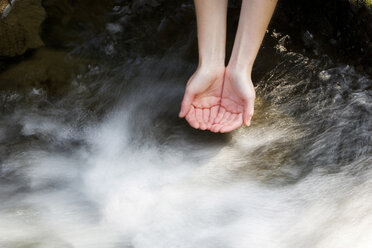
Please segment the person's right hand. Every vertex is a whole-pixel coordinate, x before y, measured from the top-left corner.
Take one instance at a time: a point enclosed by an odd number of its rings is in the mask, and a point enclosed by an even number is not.
[[[220,67],[202,67],[201,65],[188,81],[186,88],[179,115],[181,118],[185,117],[189,124],[194,128],[203,130],[210,129],[214,123],[218,113],[221,100],[222,90],[224,78],[225,68],[224,66]]]

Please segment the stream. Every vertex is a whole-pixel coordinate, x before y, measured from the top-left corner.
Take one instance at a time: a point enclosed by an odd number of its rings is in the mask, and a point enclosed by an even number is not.
[[[186,121],[177,117],[186,82],[196,67],[195,30],[177,35],[166,41],[161,50],[143,44],[151,43],[151,37],[128,36],[124,11],[128,11],[120,1],[103,14],[103,28],[80,26],[77,33],[81,40],[69,43],[67,61],[72,57],[89,58],[86,69],[74,75],[67,92],[59,96],[54,96],[44,89],[37,87],[31,88],[24,93],[1,91],[2,113],[0,117],[0,248],[89,248],[93,247],[116,248],[233,248],[248,247],[271,248],[372,248],[372,162],[371,151],[372,103],[371,78],[346,63],[335,62],[325,53],[321,56],[310,56],[307,52],[291,51],[283,40],[285,35],[272,30],[267,34],[271,41],[265,42],[255,65],[256,107],[251,127],[243,127],[229,134],[219,134],[191,129]],[[192,5],[184,4],[179,13],[193,13]],[[161,33],[167,22],[162,21],[156,32]],[[304,43],[311,42],[312,36],[304,37]]]

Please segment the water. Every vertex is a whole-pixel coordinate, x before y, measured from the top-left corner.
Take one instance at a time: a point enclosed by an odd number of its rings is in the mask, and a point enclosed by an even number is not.
[[[1,91],[2,111],[0,122],[0,247],[77,247],[134,248],[163,247],[202,248],[269,247],[277,248],[308,247],[364,248],[372,246],[372,210],[371,109],[371,79],[355,70],[353,66],[335,63],[325,55],[314,58],[282,48],[285,44],[275,44],[263,50],[256,66],[263,76],[257,83],[257,95],[256,110],[252,126],[227,134],[216,134],[190,129],[184,120],[176,118],[185,83],[196,66],[184,57],[190,49],[190,43],[171,43],[162,54],[144,55],[139,45],[133,54],[128,54],[122,41],[126,31],[121,19],[116,19],[123,7],[115,6],[109,14],[114,15],[100,31],[85,30],[81,35],[95,38],[71,46],[71,56],[91,55],[101,58],[90,63],[85,72],[74,76],[69,92],[61,97],[54,97],[38,87],[25,93]],[[266,65],[266,56],[275,56],[273,66]]]

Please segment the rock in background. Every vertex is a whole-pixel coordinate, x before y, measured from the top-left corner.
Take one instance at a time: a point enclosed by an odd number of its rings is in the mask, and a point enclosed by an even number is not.
[[[1,16],[7,6],[8,6],[9,2],[6,0],[0,0],[0,16]]]
[[[28,49],[32,49],[44,46],[44,44],[40,37],[42,23],[46,17],[46,13],[41,4],[41,0],[16,0],[18,1],[13,1],[11,10],[4,18],[0,19],[0,57],[11,57],[24,54]],[[1,0],[2,11],[4,10],[6,5],[4,0]]]
[[[63,95],[64,93],[68,93],[70,82],[74,76],[80,72],[79,70],[84,70],[79,65],[83,67],[86,63],[86,61],[81,60],[68,56],[65,51],[60,51],[50,48],[45,47],[38,49],[28,58],[26,58],[17,63],[10,66],[4,72],[0,73],[1,90],[22,92],[26,93],[33,89],[41,89],[45,91],[50,95]]]
[[[51,46],[47,46],[41,37],[43,28],[43,23],[48,16],[41,0],[17,0],[8,5],[8,0],[0,0],[0,5],[2,8],[2,17],[0,20],[0,90],[3,94],[10,95],[16,92],[26,97],[30,91],[39,90],[46,92],[48,96],[60,95],[68,92],[72,80],[83,67],[87,65],[87,61],[69,56],[67,49],[57,49]],[[63,42],[68,42],[66,38]]]
[[[116,0],[112,1],[100,0],[12,0],[12,8],[2,13],[8,4],[8,0],[0,0],[0,11],[3,15],[0,19],[0,90],[14,91],[29,90],[35,87],[41,87],[49,94],[63,91],[76,75],[76,71],[95,60],[114,61],[124,61],[131,57],[152,56],[161,56],[166,52],[173,53],[169,49],[183,50],[184,58],[193,63],[197,63],[196,23],[192,0]],[[265,39],[262,51],[258,56],[270,55],[268,59],[259,59],[266,62],[261,66],[257,62],[255,71],[260,73],[259,77],[265,74],[270,66],[274,66],[275,46],[279,45],[284,52],[298,52],[310,57],[329,56],[333,61],[353,65],[359,70],[372,76],[372,13],[367,1],[349,0],[280,0],[269,29],[269,33]],[[239,16],[241,0],[230,0],[229,8],[227,49],[231,49]]]

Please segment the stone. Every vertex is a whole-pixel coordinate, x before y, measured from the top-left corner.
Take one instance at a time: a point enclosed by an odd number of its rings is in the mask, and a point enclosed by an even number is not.
[[[85,70],[88,62],[86,60],[75,58],[64,51],[44,47],[38,49],[28,58],[22,60],[21,62],[10,65],[7,69],[0,74],[0,85],[2,90],[13,92],[28,92],[34,88],[37,89],[42,89],[50,94],[61,95],[68,92],[72,79],[79,73]]]
[[[12,57],[24,54],[29,49],[38,48],[44,46],[44,44],[40,37],[42,23],[46,17],[46,13],[41,3],[41,0],[19,0],[13,2],[11,9],[8,14],[0,19],[0,57]]]
[[[1,16],[5,9],[9,4],[8,0],[0,0],[0,16]]]

